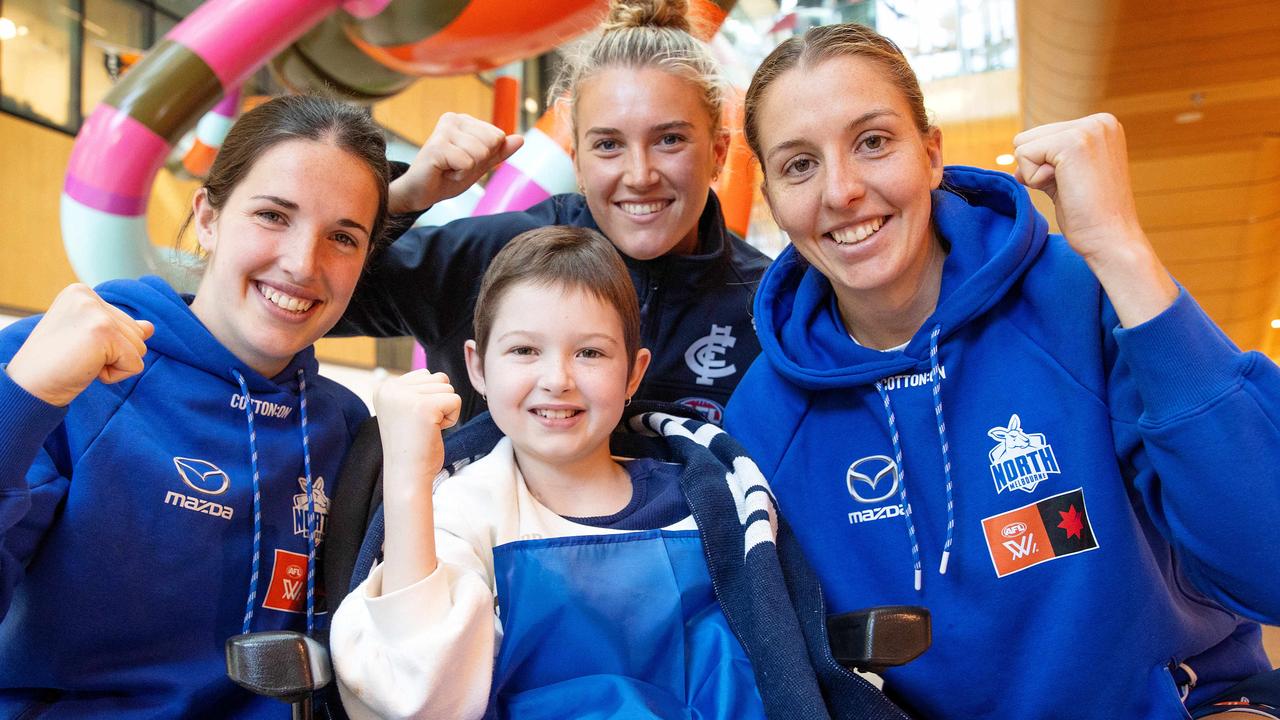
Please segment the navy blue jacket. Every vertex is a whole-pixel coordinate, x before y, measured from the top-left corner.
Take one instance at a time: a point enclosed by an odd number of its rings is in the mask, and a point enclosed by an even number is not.
[[[654,358],[636,398],[679,403],[698,409],[706,418],[718,424],[729,396],[760,350],[751,322],[751,298],[770,259],[726,229],[718,200],[711,192],[698,228],[699,248],[695,254],[640,261],[623,256],[638,292],[641,309],[641,344],[652,351]],[[549,225],[567,225],[600,230],[581,194],[556,195],[524,211],[466,218],[438,227],[414,227],[374,260],[335,333],[381,337],[412,336],[425,348],[430,369],[447,373],[463,400],[462,418],[467,419],[486,409],[483,401],[470,385],[465,368],[463,346],[472,336],[474,304],[483,274],[496,253],[520,232]]]

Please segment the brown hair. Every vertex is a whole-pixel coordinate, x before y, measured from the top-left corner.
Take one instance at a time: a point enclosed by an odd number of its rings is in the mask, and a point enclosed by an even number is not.
[[[923,94],[916,76],[899,47],[891,40],[868,27],[853,22],[811,28],[802,36],[789,38],[773,50],[761,63],[752,78],[744,100],[744,131],[750,146],[757,158],[763,160],[759,136],[759,122],[760,104],[766,91],[775,80],[790,69],[802,65],[811,67],[831,58],[843,56],[861,57],[879,64],[905,97],[911,110],[913,120],[921,135],[927,134],[931,128],[924,106]]]
[[[568,106],[576,144],[576,101],[581,83],[602,69],[614,67],[637,69],[655,68],[687,80],[699,88],[703,104],[710,118],[713,136],[719,133],[727,86],[718,65],[705,45],[692,36],[687,0],[613,0],[598,38],[583,51],[568,54],[548,93],[548,106]]]
[[[628,372],[633,368],[640,345],[640,324],[637,294],[626,267],[615,248],[603,235],[592,229],[567,226],[548,226],[523,232],[510,241],[492,260],[483,278],[475,307],[473,325],[478,354],[483,358],[497,310],[506,292],[519,283],[527,282],[550,288],[580,289],[594,296],[617,311],[622,324],[624,345],[628,358]]]
[[[310,140],[332,145],[351,154],[366,164],[374,177],[379,195],[378,210],[370,231],[370,245],[366,261],[384,244],[383,233],[387,212],[390,171],[385,155],[386,149],[384,134],[373,122],[366,110],[335,100],[315,96],[298,95],[277,97],[254,108],[239,118],[228,133],[203,185],[210,206],[216,211],[221,211],[233,191],[249,172],[260,157],[277,144],[293,140]],[[179,239],[194,218],[190,213],[179,232]]]

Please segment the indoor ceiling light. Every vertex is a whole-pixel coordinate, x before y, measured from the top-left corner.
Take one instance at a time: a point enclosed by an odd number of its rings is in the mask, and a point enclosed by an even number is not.
[[[1011,165],[1014,163],[1015,159],[1014,155],[1007,153],[996,156],[996,164],[1003,166]]]

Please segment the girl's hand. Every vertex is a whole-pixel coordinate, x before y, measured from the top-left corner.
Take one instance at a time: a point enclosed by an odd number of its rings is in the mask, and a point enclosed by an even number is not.
[[[1058,225],[1070,246],[1083,257],[1103,286],[1116,309],[1123,325],[1130,328],[1159,314],[1176,299],[1178,291],[1140,226],[1130,183],[1124,130],[1114,116],[1105,113],[1033,128],[1015,136],[1016,177],[1027,186],[1046,192],[1054,202]]]
[[[386,526],[381,594],[388,594],[413,584],[432,573],[437,565],[434,535],[434,510],[431,496],[433,479],[442,467],[444,455],[442,431],[456,423],[462,403],[444,373],[431,373],[424,368],[384,382],[374,392],[374,402],[384,454],[384,509]]]
[[[73,284],[62,290],[7,366],[7,373],[15,383],[44,402],[57,406],[66,406],[96,379],[109,383],[119,382],[142,371],[147,339],[154,333],[153,323],[143,320],[135,320],[119,309],[102,300],[92,289],[82,284]]]
[[[418,211],[428,208],[438,202],[460,195],[490,170],[511,156],[523,143],[523,137],[516,135],[507,135],[494,125],[464,114],[446,112],[441,117],[427,142],[423,145],[406,173],[390,184],[389,211],[394,214]]]
[[[442,431],[454,425],[459,417],[461,401],[444,373],[432,373],[426,370],[416,370],[382,383],[374,393],[375,412],[379,420],[379,431],[383,446],[385,466],[407,469],[412,476],[424,478],[427,484],[442,467],[444,455]]]

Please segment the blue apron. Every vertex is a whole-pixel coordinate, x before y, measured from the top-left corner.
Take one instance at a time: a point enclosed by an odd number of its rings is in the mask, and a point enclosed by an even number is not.
[[[714,594],[698,532],[653,530],[633,533],[518,541],[494,548],[494,565],[503,635],[497,659],[488,719],[540,720],[638,718],[709,720],[765,720],[764,711],[749,659],[727,623]]]

